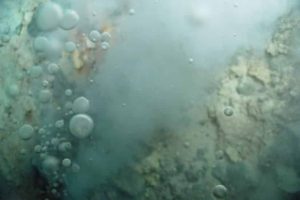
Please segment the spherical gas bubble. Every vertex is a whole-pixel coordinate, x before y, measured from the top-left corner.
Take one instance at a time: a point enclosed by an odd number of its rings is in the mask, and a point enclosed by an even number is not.
[[[72,171],[75,173],[78,173],[80,170],[80,166],[78,164],[74,163],[73,162],[71,169],[72,167]]]
[[[93,30],[89,33],[89,37],[88,35],[89,39],[93,42],[96,42],[100,40],[101,39],[101,35],[99,31],[95,30]]]
[[[135,13],[135,9],[131,8],[129,11],[129,13],[130,15],[134,15]]]
[[[71,89],[66,89],[65,91],[65,95],[68,96],[72,96],[73,92]]]
[[[65,142],[67,141],[60,143],[58,147],[58,150],[61,152],[65,152],[71,149],[72,149],[72,144],[69,142]]]
[[[59,66],[55,63],[50,63],[47,68],[47,69],[50,74],[54,74],[58,72],[59,70]]]
[[[59,161],[56,157],[52,156],[47,156],[44,160],[42,164],[44,170],[49,171],[47,172],[54,171],[58,170],[59,166]]]
[[[35,38],[33,42],[33,46],[36,51],[45,51],[47,48],[49,44],[49,40],[45,37],[43,36],[39,36]]]
[[[52,97],[52,95],[51,91],[47,89],[44,89],[40,91],[39,98],[40,102],[45,103],[49,102]]]
[[[67,158],[64,158],[62,161],[62,165],[65,167],[70,167],[72,163],[71,159]]]
[[[34,128],[29,124],[24,124],[19,130],[18,132],[21,139],[26,140],[30,139],[33,136],[34,132]]]
[[[7,93],[8,91],[8,93],[11,97],[15,97],[19,95],[20,91],[18,85],[14,84],[11,84],[8,88]]]
[[[230,116],[232,116],[234,112],[233,111],[232,107],[229,107],[229,106],[224,109],[224,114],[229,117]]]
[[[216,185],[213,189],[213,193],[214,197],[221,199],[225,198],[227,194],[227,188],[223,185]]]
[[[82,139],[88,137],[91,133],[93,129],[94,125],[94,123],[91,117],[85,114],[78,114],[74,116],[73,116],[70,121],[69,126],[70,131],[72,135],[80,139]]]
[[[64,120],[59,120],[55,122],[55,127],[58,128],[62,128],[64,125]]]
[[[76,11],[68,9],[68,11],[67,9],[64,13],[63,19],[62,17],[60,24],[60,27],[65,30],[70,30],[74,28],[78,24],[79,20],[79,16]]]
[[[90,104],[88,99],[82,96],[83,97],[79,97],[74,100],[72,107],[73,112],[76,113],[85,113],[89,110]]]
[[[42,68],[39,66],[33,66],[29,69],[29,73],[32,78],[37,78],[41,76],[43,72]]]
[[[43,31],[49,31],[55,29],[59,24],[63,16],[62,8],[57,4],[53,2],[49,1],[48,2],[41,4],[38,9],[36,17],[36,24],[39,29]]]
[[[110,33],[106,32],[102,32],[101,37],[101,41],[105,42],[109,42],[111,40],[111,36]]]
[[[76,44],[74,42],[70,41],[69,41],[67,42],[66,42],[64,47],[65,51],[69,52],[69,53],[73,52],[76,48]]]
[[[107,50],[111,47],[110,46],[108,42],[102,42],[100,46],[101,46],[102,50]]]

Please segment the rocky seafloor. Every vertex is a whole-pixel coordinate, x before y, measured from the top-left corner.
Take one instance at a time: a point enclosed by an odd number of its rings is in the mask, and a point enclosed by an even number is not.
[[[163,6],[152,12],[137,9],[150,5],[131,1],[57,1],[36,1],[1,0],[0,5],[0,85],[0,200],[57,200],[61,199],[100,200],[209,200],[217,199],[262,200],[300,200],[300,124],[299,102],[300,98],[299,70],[300,60],[299,54],[300,12],[296,5],[276,18],[261,50],[251,47],[237,48],[219,68],[213,68],[210,73],[197,58],[187,56],[182,45],[188,43],[185,37],[167,36],[166,24],[158,20],[148,21],[148,16],[154,17],[161,13],[168,15]],[[192,26],[202,26],[202,18],[195,14],[192,19]],[[144,31],[142,25],[143,17],[147,18],[146,22],[153,27]],[[161,1],[153,1],[153,5],[160,5]],[[238,4],[233,4],[233,9],[239,9]],[[178,21],[179,30],[182,22]],[[141,17],[138,12],[144,12]]]

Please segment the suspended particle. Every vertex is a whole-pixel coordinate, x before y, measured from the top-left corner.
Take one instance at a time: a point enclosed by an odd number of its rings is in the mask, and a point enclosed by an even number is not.
[[[73,93],[74,92],[70,89],[66,89],[65,92],[66,97],[67,96],[71,96]]]

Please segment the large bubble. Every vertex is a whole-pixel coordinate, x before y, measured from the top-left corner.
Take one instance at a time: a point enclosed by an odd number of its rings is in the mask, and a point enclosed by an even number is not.
[[[61,7],[57,4],[53,2],[46,2],[39,6],[38,11],[36,17],[36,24],[39,29],[43,31],[49,31],[55,29],[59,24],[63,16],[63,12]]]
[[[71,134],[77,138],[82,139],[88,137],[91,133],[93,129],[94,125],[93,119],[89,116],[85,114],[78,114],[74,116],[73,116],[70,121],[69,126],[71,133]]]

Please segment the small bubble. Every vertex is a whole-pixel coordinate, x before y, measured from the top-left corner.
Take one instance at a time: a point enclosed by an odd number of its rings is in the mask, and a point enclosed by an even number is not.
[[[64,50],[70,53],[73,52],[76,48],[76,44],[74,42],[70,41],[66,42],[64,48],[66,49]]]
[[[135,13],[135,9],[131,8],[129,11],[129,15],[134,15]]]
[[[101,35],[99,31],[95,30],[92,30],[89,34],[89,38],[92,42],[96,42],[100,40],[101,39]]]
[[[217,198],[222,199],[220,198],[225,198],[227,194],[227,188],[223,185],[216,185],[213,189],[213,195]]]
[[[66,97],[67,96],[71,96],[73,93],[71,89],[66,89],[65,92]]]
[[[72,163],[71,159],[67,158],[64,158],[62,161],[62,165],[65,167],[70,167]]]
[[[103,50],[107,50],[111,47],[110,46],[108,42],[102,42],[101,45],[101,49]]]
[[[234,112],[233,111],[232,107],[229,107],[229,106],[224,109],[224,114],[227,116],[232,116]]]

